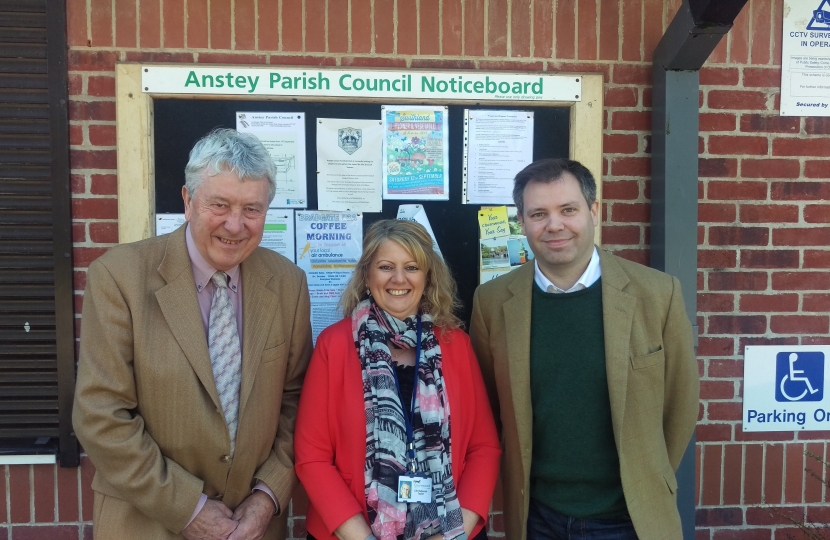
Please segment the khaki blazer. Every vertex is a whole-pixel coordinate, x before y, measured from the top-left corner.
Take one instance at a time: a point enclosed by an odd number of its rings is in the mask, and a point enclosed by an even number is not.
[[[171,234],[115,247],[90,265],[84,299],[80,355],[73,418],[76,434],[97,470],[92,485],[94,492],[94,535],[96,539],[176,539],[189,521],[202,492],[234,509],[249,494],[257,481],[263,481],[276,495],[282,512],[271,523],[265,538],[275,540],[285,537],[285,519],[296,480],[293,467],[293,432],[301,386],[311,351],[310,306],[305,274],[284,257],[259,247],[241,264],[243,299],[242,373],[236,454],[230,459],[230,440],[214,380],[183,227]]]
[[[619,456],[622,485],[627,507],[640,540],[676,540],[682,537],[680,520],[676,505],[676,471],[695,426],[698,413],[699,381],[690,323],[685,312],[678,280],[666,274],[620,258],[600,250],[604,334],[608,387],[614,436]],[[529,262],[513,272],[480,286],[475,293],[471,326],[472,343],[480,363],[501,435],[503,448],[502,467],[506,537],[512,540],[525,540],[528,515],[532,450],[532,423],[530,371],[531,303],[535,264]]]

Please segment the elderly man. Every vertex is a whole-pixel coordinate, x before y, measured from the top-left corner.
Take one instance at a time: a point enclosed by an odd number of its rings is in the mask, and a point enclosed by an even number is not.
[[[594,177],[579,162],[551,158],[532,163],[516,175],[513,194],[520,222],[536,261],[479,287],[475,294],[471,327],[472,342],[479,359],[503,437],[504,519],[507,539],[516,540],[566,539],[605,540],[651,540],[683,538],[676,503],[676,472],[697,420],[699,383],[690,323],[685,313],[678,279],[620,258],[593,246],[599,211]]]
[[[73,421],[76,433],[97,470],[93,480],[95,539],[282,539],[285,533],[285,516],[296,481],[293,469],[293,431],[301,385],[311,351],[310,308],[305,274],[284,257],[258,246],[262,237],[266,212],[275,192],[274,166],[268,152],[253,135],[218,129],[199,141],[191,151],[182,191],[187,224],[170,234],[114,248],[90,265],[84,301],[80,355]]]

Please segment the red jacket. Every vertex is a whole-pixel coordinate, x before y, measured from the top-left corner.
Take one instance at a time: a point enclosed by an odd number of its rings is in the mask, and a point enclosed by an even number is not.
[[[334,539],[333,531],[355,514],[362,513],[368,523],[364,485],[364,466],[366,450],[366,432],[361,367],[355,347],[350,318],[346,318],[320,333],[304,382],[294,436],[296,472],[306,491],[310,501],[306,523],[308,532],[318,539]],[[500,445],[482,376],[468,336],[462,330],[453,330],[445,336],[438,335],[441,350],[444,381],[450,404],[452,469],[457,494],[461,507],[474,511],[486,520],[499,469]],[[480,521],[472,533],[474,537],[486,521]]]

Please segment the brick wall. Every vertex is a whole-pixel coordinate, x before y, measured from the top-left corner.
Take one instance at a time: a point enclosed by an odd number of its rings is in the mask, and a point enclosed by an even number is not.
[[[643,264],[648,262],[651,80],[650,55],[681,0],[222,0],[68,0],[70,124],[77,310],[80,314],[87,265],[117,241],[114,63],[127,61],[414,67],[531,71],[602,72],[605,79],[603,240],[607,248]],[[702,389],[698,435],[697,539],[774,540],[795,533],[789,518],[830,521],[829,490],[803,470],[810,467],[826,480],[828,476],[803,455],[806,449],[830,461],[829,432],[746,434],[741,430],[742,352],[745,344],[830,344],[830,135],[830,119],[779,117],[782,0],[751,0],[701,73],[698,295]],[[78,538],[89,534],[89,463],[78,470],[15,466],[5,467],[6,494],[0,493],[0,538]],[[305,500],[301,493],[293,503],[291,525],[294,538],[304,537]],[[499,514],[490,525],[497,537],[502,525]]]

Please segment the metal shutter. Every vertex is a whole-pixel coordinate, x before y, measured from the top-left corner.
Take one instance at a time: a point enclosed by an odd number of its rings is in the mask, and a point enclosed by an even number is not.
[[[30,452],[36,449],[35,441],[50,438],[61,439],[61,457],[70,462],[73,458],[70,413],[74,378],[74,342],[72,294],[71,234],[66,103],[66,38],[64,1],[47,0],[37,0],[0,0],[0,450]]]

